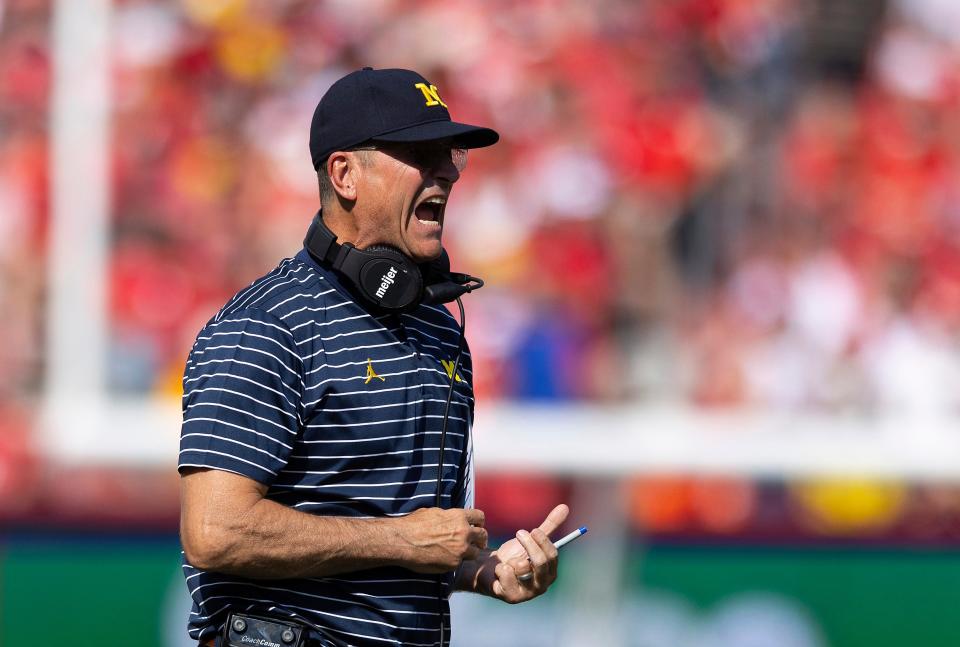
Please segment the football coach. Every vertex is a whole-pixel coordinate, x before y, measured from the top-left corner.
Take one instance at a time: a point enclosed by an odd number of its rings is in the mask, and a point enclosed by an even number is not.
[[[320,209],[309,224],[303,249],[235,295],[201,330],[186,362],[180,451],[182,567],[193,602],[187,629],[200,645],[400,645],[445,647],[450,641],[449,595],[464,590],[517,604],[543,594],[557,577],[557,551],[548,537],[567,519],[567,505],[557,505],[538,528],[523,531],[495,550],[488,548],[483,512],[475,508],[471,431],[474,411],[472,361],[463,336],[461,295],[483,284],[477,278],[451,272],[441,241],[446,207],[466,162],[467,150],[497,143],[495,130],[453,122],[439,89],[413,70],[363,68],[340,79],[322,96],[311,121],[309,147],[319,186]],[[460,324],[442,304],[456,300],[460,306]]]

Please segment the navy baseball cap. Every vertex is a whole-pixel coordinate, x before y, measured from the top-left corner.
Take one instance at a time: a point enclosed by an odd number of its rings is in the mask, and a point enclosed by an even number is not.
[[[478,148],[495,144],[499,139],[498,133],[492,129],[452,121],[448,109],[436,87],[416,72],[402,69],[374,69],[367,67],[349,74],[335,82],[322,97],[314,112],[311,124],[309,145],[314,168],[318,170],[332,152],[349,148],[369,141],[396,142],[414,142],[450,139],[454,146],[462,148]]]

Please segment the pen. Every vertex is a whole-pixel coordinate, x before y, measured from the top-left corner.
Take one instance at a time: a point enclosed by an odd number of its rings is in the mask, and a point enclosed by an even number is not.
[[[587,526],[583,526],[572,532],[560,539],[554,542],[554,546],[558,549],[588,532]],[[531,572],[518,576],[518,581],[528,581],[533,578],[533,573]]]
[[[588,529],[586,526],[583,526],[572,532],[560,539],[554,542],[554,546],[558,549],[570,542],[587,533]]]

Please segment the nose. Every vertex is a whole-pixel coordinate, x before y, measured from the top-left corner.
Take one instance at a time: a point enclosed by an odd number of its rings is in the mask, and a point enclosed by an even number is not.
[[[451,184],[455,183],[460,178],[460,173],[450,154],[442,155],[433,166],[432,173],[436,179],[445,181]]]

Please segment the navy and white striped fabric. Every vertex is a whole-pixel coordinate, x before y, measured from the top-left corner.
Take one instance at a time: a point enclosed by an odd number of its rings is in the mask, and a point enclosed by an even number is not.
[[[370,518],[403,515],[434,504],[442,417],[451,378],[442,362],[454,360],[460,327],[442,306],[420,306],[409,314],[375,317],[359,305],[333,274],[302,251],[236,295],[201,331],[186,363],[179,468],[198,467],[228,470],[267,485],[270,499],[311,514]],[[400,568],[379,568],[327,577],[292,580],[254,580],[196,569],[184,561],[184,572],[194,603],[189,622],[190,636],[200,639],[215,635],[228,610],[271,611],[295,617],[317,628],[315,639],[323,645],[327,635],[343,645],[439,645],[441,612],[449,628],[447,597],[453,577],[424,575]],[[443,507],[473,507],[472,449],[468,443],[474,408],[470,354],[465,349],[453,395],[445,443],[442,494]]]

